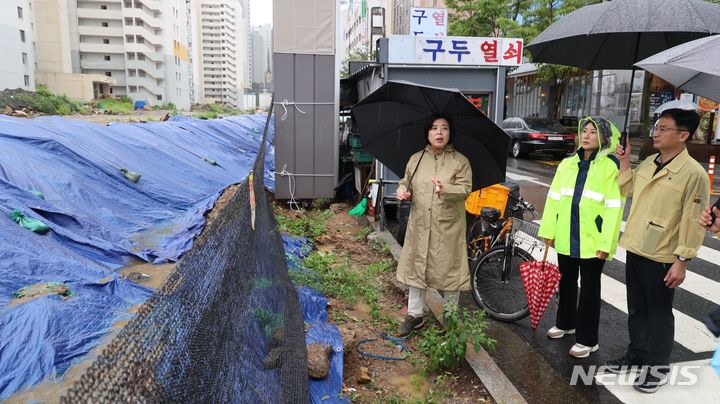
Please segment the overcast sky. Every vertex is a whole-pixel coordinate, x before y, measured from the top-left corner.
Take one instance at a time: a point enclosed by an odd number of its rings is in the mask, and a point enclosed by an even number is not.
[[[272,24],[272,0],[250,0],[250,9],[251,25],[255,26],[267,24]]]

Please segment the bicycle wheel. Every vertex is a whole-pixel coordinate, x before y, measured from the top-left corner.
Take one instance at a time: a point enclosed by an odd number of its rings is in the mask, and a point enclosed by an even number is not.
[[[484,251],[484,240],[482,237],[485,235],[482,231],[481,226],[481,220],[478,218],[469,225],[466,235],[468,257],[471,261],[475,261],[478,257],[482,255]]]
[[[505,246],[498,246],[491,249],[475,263],[471,277],[472,294],[477,304],[484,309],[489,317],[500,321],[511,322],[521,319],[529,315],[529,311],[524,286],[522,281],[519,267],[522,262],[534,260],[528,252],[517,247],[514,248],[510,263],[510,269],[504,282],[501,277],[506,256]]]

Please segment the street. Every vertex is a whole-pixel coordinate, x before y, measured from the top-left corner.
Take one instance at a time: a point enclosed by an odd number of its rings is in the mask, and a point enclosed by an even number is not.
[[[599,336],[600,350],[585,359],[574,359],[567,353],[576,340],[572,336],[557,340],[548,339],[544,333],[554,325],[557,303],[553,298],[539,326],[535,337],[531,336],[529,317],[511,325],[490,320],[489,335],[499,341],[496,350],[490,352],[500,367],[528,402],[589,402],[612,403],[621,402],[642,403],[646,402],[661,403],[696,401],[716,402],[720,384],[720,379],[708,363],[719,342],[706,328],[702,321],[705,315],[719,307],[720,285],[720,241],[708,233],[697,258],[690,262],[685,282],[676,291],[674,304],[675,326],[675,343],[671,360],[673,365],[689,365],[686,371],[697,375],[697,384],[684,386],[681,382],[671,383],[651,395],[640,393],[628,385],[616,385],[617,376],[601,378],[605,385],[596,385],[601,381],[597,376],[593,385],[570,386],[574,365],[582,365],[586,372],[589,365],[599,366],[624,354],[629,341],[627,327],[627,310],[625,284],[625,250],[619,247],[615,258],[604,266],[602,278],[602,301]],[[539,159],[516,159],[508,158],[507,180],[520,183],[521,194],[542,213],[546,195],[558,162]],[[477,307],[469,294],[463,297],[462,303],[470,307]],[[623,218],[623,230],[631,201],[628,199]],[[718,196],[717,191],[711,198],[713,202]],[[548,259],[555,260],[554,250]],[[713,189],[718,190],[718,180]],[[534,219],[541,219],[540,213]]]

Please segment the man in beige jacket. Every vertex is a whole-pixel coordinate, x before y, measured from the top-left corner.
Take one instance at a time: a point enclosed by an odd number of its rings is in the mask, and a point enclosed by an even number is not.
[[[695,256],[703,241],[705,231],[697,222],[709,199],[709,179],[702,166],[688,154],[686,143],[699,124],[699,116],[695,111],[676,109],[664,110],[653,131],[653,147],[661,152],[646,158],[634,171],[630,167],[630,145],[618,146],[615,154],[620,162],[620,171],[617,180],[623,195],[633,198],[627,224],[619,245],[627,249],[626,268],[626,282],[630,344],[624,357],[607,363],[608,370],[617,373],[625,373],[637,366],[643,370],[635,381],[635,389],[647,393],[653,393],[668,381],[669,366],[674,340],[674,319],[672,308],[675,288],[684,281],[687,263]]]

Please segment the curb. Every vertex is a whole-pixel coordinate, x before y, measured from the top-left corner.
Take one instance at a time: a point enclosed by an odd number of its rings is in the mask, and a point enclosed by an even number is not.
[[[498,366],[486,350],[481,347],[479,351],[475,351],[469,342],[465,358],[487,390],[497,403],[511,403],[526,404],[527,402],[516,388]],[[402,249],[391,233],[386,230],[380,231],[378,224],[366,218],[371,226],[372,225],[376,232],[388,247],[396,262],[399,261],[400,253]],[[444,325],[443,312],[443,299],[437,291],[433,289],[429,289],[426,296],[426,302],[439,322]],[[395,282],[396,286],[403,290],[408,289],[403,285]]]

